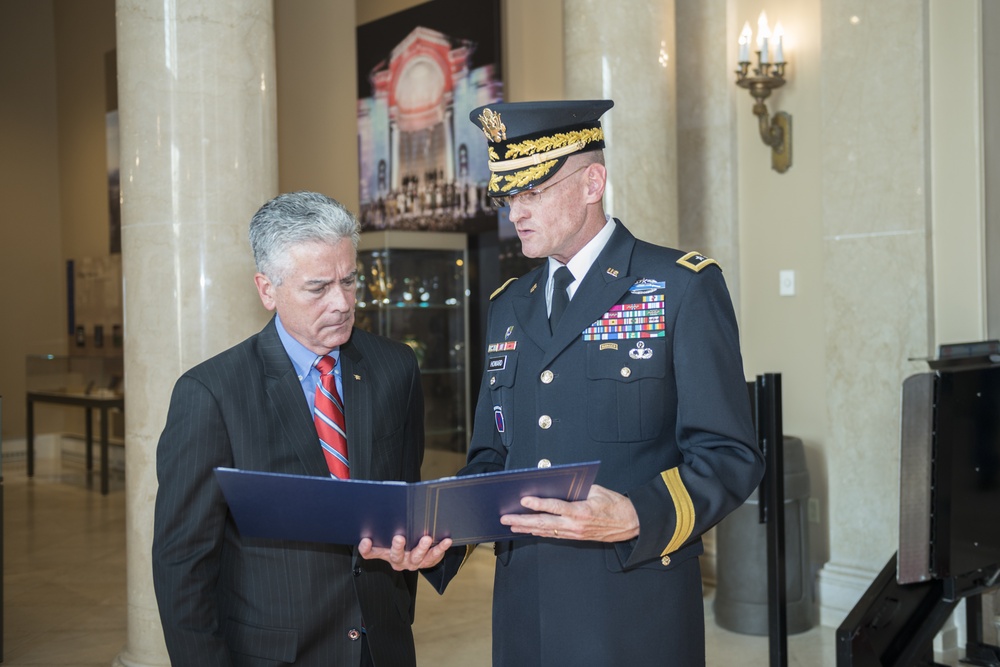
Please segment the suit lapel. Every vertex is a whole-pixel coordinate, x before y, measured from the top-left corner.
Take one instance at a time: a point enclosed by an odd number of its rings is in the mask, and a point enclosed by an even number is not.
[[[630,274],[631,257],[635,244],[635,237],[616,219],[616,228],[608,242],[585,276],[564,314],[559,326],[547,348],[542,364],[547,365],[577,338],[588,327],[598,320],[615,304],[621,299],[638,278]]]
[[[547,264],[543,263],[539,268],[527,274],[523,278],[516,281],[512,287],[512,307],[519,327],[535,344],[544,349],[550,344],[551,338],[546,310],[545,295],[547,276]]]
[[[344,397],[348,452],[352,479],[370,479],[372,449],[365,444],[371,442],[371,434],[372,420],[371,407],[373,403],[371,393],[373,379],[361,351],[349,341],[340,347],[342,382]]]
[[[265,375],[265,389],[284,436],[270,446],[279,447],[285,442],[294,450],[308,475],[324,476],[329,474],[318,440],[317,434],[297,376],[277,333],[273,318],[259,336],[259,347]]]

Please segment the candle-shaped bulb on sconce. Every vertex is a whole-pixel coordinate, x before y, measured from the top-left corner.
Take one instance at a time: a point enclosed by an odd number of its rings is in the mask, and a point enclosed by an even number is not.
[[[749,57],[749,47],[752,37],[752,31],[748,22],[746,22],[741,32],[739,40],[739,63],[745,63],[750,62]]]
[[[767,22],[766,12],[762,11],[758,19],[758,34],[757,41],[760,54],[760,64],[766,64],[769,62],[769,48],[768,41],[771,35]]]
[[[783,51],[783,37],[784,33],[783,28],[780,22],[778,22],[775,27],[773,37],[775,43],[774,60],[775,64],[784,64],[785,62]]]

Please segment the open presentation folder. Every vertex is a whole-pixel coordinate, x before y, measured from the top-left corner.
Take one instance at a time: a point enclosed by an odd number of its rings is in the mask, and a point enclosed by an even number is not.
[[[425,535],[432,535],[436,542],[450,536],[455,545],[528,537],[513,533],[499,521],[502,515],[531,512],[519,504],[522,497],[531,496],[573,501],[585,499],[596,476],[599,461],[438,479],[415,483],[384,481],[350,480],[216,468],[216,475],[241,535],[253,537],[353,545],[368,536],[375,546],[389,546],[394,535],[405,535],[409,547]]]

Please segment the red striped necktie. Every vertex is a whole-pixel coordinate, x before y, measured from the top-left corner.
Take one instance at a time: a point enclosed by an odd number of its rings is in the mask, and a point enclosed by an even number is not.
[[[314,406],[314,420],[321,445],[331,476],[347,480],[350,476],[343,403],[337,390],[335,378],[333,371],[336,361],[331,356],[322,356],[315,364],[321,375],[320,380],[317,384]]]

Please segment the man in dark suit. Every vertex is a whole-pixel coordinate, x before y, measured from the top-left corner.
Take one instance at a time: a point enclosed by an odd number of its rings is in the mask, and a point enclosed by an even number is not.
[[[176,384],[157,451],[158,490],[155,509],[153,548],[154,585],[167,647],[174,665],[390,665],[415,665],[412,625],[416,582],[411,570],[439,562],[449,542],[431,548],[427,537],[409,551],[395,550],[393,563],[363,560],[353,547],[241,537],[213,475],[214,467],[360,479],[418,481],[423,451],[423,398],[416,359],[409,347],[353,328],[359,232],[357,220],[339,203],[315,192],[280,195],[262,206],[250,223],[250,238],[258,270],[254,280],[264,306],[277,314],[258,334],[187,371]],[[316,384],[329,388],[343,417],[329,420],[346,438],[346,452],[340,451],[338,469],[324,455],[341,447],[320,440],[313,414],[322,412]],[[332,357],[333,370],[320,360]]]
[[[720,267],[713,259],[641,242],[602,209],[606,178],[600,117],[614,103],[597,101],[496,104],[474,110],[469,118],[482,125],[489,142],[490,196],[507,206],[526,256],[547,259],[540,267],[498,289],[491,300],[485,344],[486,362],[465,474],[600,460],[598,477],[587,499],[576,503],[526,497],[521,504],[537,513],[504,516],[501,520],[523,539],[498,542],[493,611],[493,665],[531,667],[570,665],[704,665],[705,656],[701,577],[697,556],[703,552],[700,536],[746,499],[761,479],[764,463],[755,441],[734,313]],[[441,591],[467,554],[456,547],[435,574]]]

